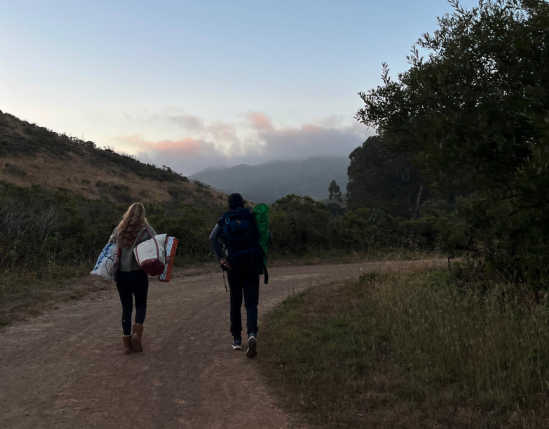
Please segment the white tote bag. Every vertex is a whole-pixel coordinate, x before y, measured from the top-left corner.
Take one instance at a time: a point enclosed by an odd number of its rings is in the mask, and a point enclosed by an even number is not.
[[[163,273],[166,265],[166,240],[167,234],[162,234],[153,236],[149,227],[147,229],[152,238],[137,245],[134,249],[134,254],[138,264],[149,276],[157,276]]]
[[[113,243],[108,243],[101,252],[94,268],[90,274],[97,275],[106,280],[112,280],[118,268],[120,254],[118,245]]]

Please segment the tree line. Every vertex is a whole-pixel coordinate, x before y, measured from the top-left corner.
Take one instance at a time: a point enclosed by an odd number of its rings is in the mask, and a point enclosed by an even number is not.
[[[109,198],[92,200],[75,193],[49,190],[39,186],[23,187],[7,182],[0,182],[0,273],[33,272],[40,278],[43,273],[56,267],[93,266],[98,255],[129,205],[123,197],[118,203]],[[336,217],[327,210],[325,205],[306,196],[288,195],[271,204],[270,227],[275,239],[269,253],[271,258],[301,257],[334,250],[348,252],[433,247],[435,236],[432,226],[423,220],[409,221],[404,218],[393,218],[382,210],[363,208]],[[227,210],[226,202],[216,199],[209,206],[183,203],[176,192],[171,200],[145,203],[148,220],[155,230],[178,237],[179,243],[176,265],[216,262],[207,238],[223,212]]]
[[[439,222],[436,227],[441,246],[452,255],[467,255],[476,261],[485,275],[546,289],[549,275],[549,57],[549,2],[542,0],[488,0],[469,10],[462,8],[457,1],[451,1],[453,12],[439,19],[439,29],[432,34],[424,34],[414,47],[409,58],[410,68],[393,79],[387,65],[383,64],[382,85],[360,94],[365,106],[356,113],[356,119],[377,131],[377,135],[370,138],[350,155],[348,194],[348,206],[351,210],[361,207],[376,207],[391,215]]]

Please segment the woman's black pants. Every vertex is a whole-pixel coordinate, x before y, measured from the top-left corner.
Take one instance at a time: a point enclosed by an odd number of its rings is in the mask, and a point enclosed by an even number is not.
[[[148,288],[148,275],[142,270],[138,270],[127,272],[119,271],[117,273],[116,283],[122,306],[122,326],[124,335],[131,335],[131,320],[133,308],[133,296],[135,296],[135,306],[136,308],[135,323],[139,324],[143,324],[146,316],[146,311]]]

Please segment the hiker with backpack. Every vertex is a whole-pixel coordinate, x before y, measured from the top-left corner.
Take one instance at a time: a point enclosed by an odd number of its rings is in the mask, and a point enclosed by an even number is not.
[[[245,202],[240,194],[234,193],[229,196],[228,201],[230,210],[223,214],[211,234],[209,240],[223,270],[227,272],[230,292],[230,331],[233,336],[232,349],[237,350],[242,349],[242,332],[241,309],[243,298],[247,316],[248,349],[246,355],[251,358],[256,356],[258,326],[257,325],[260,275],[264,270],[267,282],[267,274],[264,263],[267,244],[272,241],[272,235],[266,224],[262,224],[262,231],[259,230],[254,213],[249,208],[244,208]],[[219,239],[222,239],[225,246],[225,255],[221,249]]]
[[[148,275],[141,267],[135,257],[134,250],[138,245],[156,236],[156,232],[149,225],[145,215],[145,207],[140,203],[135,203],[130,206],[120,222],[113,232],[109,243],[116,243],[120,249],[118,270],[116,272],[115,279],[122,307],[122,321],[124,354],[143,352],[141,339],[143,334],[143,324],[145,320],[147,303],[148,287],[149,282]],[[132,329],[133,296],[135,299],[135,322]]]

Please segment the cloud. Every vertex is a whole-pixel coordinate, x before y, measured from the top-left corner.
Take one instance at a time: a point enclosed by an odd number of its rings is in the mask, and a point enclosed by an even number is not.
[[[202,119],[194,115],[188,114],[182,109],[174,107],[167,107],[158,111],[152,111],[149,109],[145,109],[139,110],[131,114],[123,114],[130,121],[137,124],[150,124],[155,125],[162,124],[173,125],[178,128],[193,132],[201,131],[204,127],[204,123]]]
[[[200,130],[204,128],[204,124],[202,120],[196,116],[190,115],[174,115],[167,119],[178,126],[187,130],[194,131]]]
[[[157,151],[167,153],[173,153],[178,155],[195,157],[200,156],[209,156],[212,152],[216,151],[216,147],[214,143],[189,137],[184,138],[180,140],[164,140],[157,142],[150,142],[146,141],[139,136],[123,136],[118,139],[138,152],[149,151]]]
[[[301,158],[313,156],[348,156],[350,152],[364,141],[364,136],[357,130],[351,127],[339,129],[327,128],[312,124],[308,124],[297,128],[288,128],[271,130],[260,132],[259,135],[265,143],[266,150],[272,157],[287,158]]]
[[[347,156],[371,134],[365,126],[336,117],[324,118],[311,123],[295,127],[275,127],[268,115],[262,112],[249,112],[245,114],[246,122],[230,124],[220,121],[207,124],[201,119],[190,115],[174,115],[172,110],[171,121],[181,120],[185,125],[185,136],[180,139],[146,140],[138,135],[118,137],[117,141],[142,160],[160,165],[168,165],[173,169],[187,175],[193,174],[212,165],[230,166],[245,163],[255,165],[278,159],[303,159],[314,156]],[[185,121],[194,122],[194,133]],[[168,117],[163,113],[164,121]]]
[[[367,128],[355,122],[347,123],[344,118],[334,116],[320,119],[314,123],[304,124],[298,127],[273,127],[271,120],[264,112],[250,112],[247,116],[257,134],[257,139],[262,142],[261,155],[272,159],[305,158],[313,156],[346,156],[366,139],[372,133],[368,132]]]
[[[263,112],[249,112],[246,116],[250,121],[254,129],[261,131],[273,130],[273,128],[271,119]]]
[[[166,165],[178,172],[189,175],[202,170],[212,165],[231,165],[230,161],[230,157],[213,142],[205,140],[188,137],[178,140],[148,141],[137,135],[130,136],[120,136],[115,139],[124,150],[136,155],[142,162],[151,163],[157,165]]]

